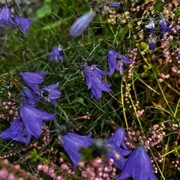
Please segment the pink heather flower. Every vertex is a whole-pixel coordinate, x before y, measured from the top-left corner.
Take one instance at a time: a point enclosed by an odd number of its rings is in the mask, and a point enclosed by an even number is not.
[[[103,75],[108,75],[108,73],[106,72],[101,70],[94,65],[88,66],[87,63],[84,67],[84,74],[86,78],[86,82],[89,90],[90,88],[91,90],[91,98],[95,96],[98,100],[99,99],[102,97],[102,91],[109,92],[111,91],[110,86],[111,85],[109,85],[103,81],[102,76]]]

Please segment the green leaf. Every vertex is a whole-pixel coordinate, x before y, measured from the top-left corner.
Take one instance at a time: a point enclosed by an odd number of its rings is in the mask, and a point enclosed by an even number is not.
[[[46,4],[45,4],[39,9],[38,9],[36,14],[37,18],[42,18],[46,16],[51,14],[51,9],[50,5]]]

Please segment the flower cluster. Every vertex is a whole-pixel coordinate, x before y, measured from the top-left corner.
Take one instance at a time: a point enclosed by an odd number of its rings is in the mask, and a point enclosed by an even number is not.
[[[155,31],[155,23],[153,19],[151,18],[150,17],[150,22],[146,25],[145,26],[146,30],[149,32],[150,36],[148,39],[149,49],[153,51],[154,53],[155,49],[155,42],[153,37],[152,37]],[[161,19],[159,20],[160,34],[163,35],[167,32],[168,32],[172,29],[171,28],[166,21],[162,15],[160,17]]]
[[[14,17],[12,17],[12,13],[10,9],[7,6],[3,7],[0,11],[0,25],[7,24],[12,27],[12,26],[16,26],[17,27],[24,33],[26,33],[26,32],[30,27],[30,25],[32,21],[32,19],[28,19],[23,17],[18,16]]]
[[[37,108],[36,109],[37,102],[42,101],[47,101],[54,105],[56,105],[56,99],[60,98],[61,94],[61,92],[55,89],[59,86],[59,83],[53,84],[42,88],[41,89],[39,85],[44,81],[44,76],[48,73],[46,72],[37,73],[31,72],[24,72],[23,74],[22,72],[22,77],[23,81],[30,87],[23,87],[23,90],[21,94],[22,98],[22,105],[20,109],[20,117],[14,120],[9,128],[1,133],[1,138],[5,140],[14,140],[25,143],[27,145],[29,144],[31,137],[32,136],[38,139],[40,136],[42,132],[43,125],[43,121],[49,121],[54,119],[55,115],[54,114],[50,114]]]
[[[113,136],[105,141],[105,144],[101,143],[100,143],[103,147],[104,148],[100,148],[102,154],[107,153],[106,156],[107,159],[112,159],[114,163],[114,164],[121,172],[117,179],[120,180],[127,179],[125,178],[131,177],[136,180],[143,179],[149,180],[147,179],[155,180],[156,178],[153,171],[152,166],[151,160],[146,151],[141,144],[140,146],[139,146],[132,151],[132,150],[128,149],[125,143],[125,139],[126,133],[124,129],[120,128],[118,128],[113,135]],[[89,146],[93,145],[96,140],[94,140],[90,138],[91,134],[87,136],[81,136],[74,133],[66,133],[62,138],[63,146],[73,163],[75,168],[78,165],[82,166],[81,165],[80,161],[83,155],[79,153],[80,148],[91,147]],[[105,147],[106,151],[103,151]]]

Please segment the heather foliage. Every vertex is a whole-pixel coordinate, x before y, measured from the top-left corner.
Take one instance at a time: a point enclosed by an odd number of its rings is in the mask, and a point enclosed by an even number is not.
[[[177,0],[156,1],[152,0],[148,1],[142,0],[131,1],[91,0],[65,0],[13,1],[0,2],[0,46],[0,123],[0,179],[52,179],[57,180],[62,179],[103,180],[131,178],[135,180],[178,179],[180,171],[179,163],[180,151],[179,143],[180,135],[180,32],[180,8]]]

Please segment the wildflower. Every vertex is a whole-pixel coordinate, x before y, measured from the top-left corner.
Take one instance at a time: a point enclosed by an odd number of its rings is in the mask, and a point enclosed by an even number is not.
[[[94,18],[96,14],[96,12],[94,11],[90,11],[86,13],[77,19],[73,24],[70,29],[70,34],[72,37],[76,37],[81,35],[87,28]]]
[[[22,101],[23,105],[30,105],[35,106],[37,102],[38,99],[39,101],[40,97],[37,93],[36,93],[30,89],[26,87],[23,87],[23,90],[21,94],[22,97]]]
[[[56,105],[56,99],[60,98],[61,96],[61,92],[55,89],[59,86],[59,85],[58,81],[56,84],[52,84],[43,88],[42,88],[41,92],[43,99],[48,101],[53,104]]]
[[[113,159],[114,160],[114,164],[121,170],[123,169],[126,161],[124,157],[125,156],[129,155],[131,152],[131,150],[128,150],[128,149],[125,143],[124,139],[126,135],[126,133],[124,129],[122,128],[118,128],[114,133],[112,137],[106,140],[107,144],[109,147],[109,151],[106,157],[109,158]]]
[[[30,86],[33,91],[35,92],[39,91],[39,84],[43,82],[44,80],[44,75],[45,75],[48,73],[46,72],[37,73],[33,72],[24,72],[26,73],[22,73],[22,78],[25,83],[29,86]]]
[[[128,159],[122,172],[117,178],[117,180],[123,180],[132,176],[133,180],[156,180],[156,178],[153,171],[151,160],[146,151],[143,147],[137,147],[128,158]]]
[[[110,87],[111,86],[107,84],[103,81],[102,76],[103,75],[108,75],[108,73],[104,71],[101,70],[94,65],[88,66],[89,65],[85,65],[84,68],[84,74],[86,78],[86,82],[89,90],[90,88],[91,90],[91,98],[95,96],[98,100],[99,99],[102,97],[102,91],[109,92],[111,91]]]
[[[124,64],[131,64],[132,62],[133,61],[129,59],[123,55],[113,50],[110,50],[108,53],[108,62],[110,69],[109,75],[111,76],[114,73],[115,69],[119,71],[121,76],[122,76],[122,75],[124,72]]]
[[[178,54],[178,58],[180,61],[180,42],[179,43]]]
[[[23,125],[23,124],[20,120],[19,118],[18,118],[14,120],[9,128],[1,133],[1,138],[5,140],[13,140],[25,143],[27,145],[29,144],[31,137],[30,133],[29,133]]]
[[[0,24],[2,24],[6,23],[10,26],[14,25],[14,22],[13,22],[10,9],[6,6],[2,8],[0,12]]]
[[[153,52],[155,49],[154,40],[151,36],[149,39],[148,37],[149,50],[150,48]]]
[[[52,53],[50,55],[50,61],[51,61],[55,60],[57,63],[61,60],[63,59],[64,54],[63,50],[59,47],[55,46],[56,47],[53,47]]]
[[[148,23],[145,27],[147,31],[151,34],[154,33],[155,23],[154,25],[154,21],[151,17],[150,20],[149,25]]]
[[[25,105],[20,108],[20,112],[21,118],[24,124],[24,125],[28,132],[29,133],[34,136],[34,137],[38,139],[41,133],[43,125],[43,120],[47,121],[52,120],[56,117],[55,116],[54,114],[50,114],[44,111],[38,109],[30,105]]]
[[[80,161],[82,156],[81,152],[80,154],[79,152],[80,148],[87,147],[91,146],[93,141],[92,137],[91,139],[90,136],[91,138],[91,134],[90,132],[88,136],[83,136],[73,133],[68,133],[63,136],[62,137],[63,147],[69,156],[72,161],[74,165],[74,167],[76,167]]]
[[[172,30],[171,29],[168,25],[168,24],[165,20],[163,16],[161,14],[161,20],[159,21],[160,29],[160,33],[163,34],[168,31]]]
[[[19,29],[24,33],[26,33],[26,32],[30,27],[30,25],[32,21],[32,19],[25,18],[21,17],[15,17],[14,20],[16,26],[20,28]]]
[[[111,7],[119,7],[123,5],[123,3],[121,2],[111,2],[113,3],[109,3],[108,6]]]

